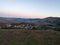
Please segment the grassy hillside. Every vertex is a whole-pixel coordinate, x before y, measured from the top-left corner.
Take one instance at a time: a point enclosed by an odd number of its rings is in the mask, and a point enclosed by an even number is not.
[[[0,45],[60,45],[60,32],[56,31],[52,31],[46,30],[47,31],[39,30],[27,30],[13,29],[8,29],[10,30],[6,29],[0,29]]]

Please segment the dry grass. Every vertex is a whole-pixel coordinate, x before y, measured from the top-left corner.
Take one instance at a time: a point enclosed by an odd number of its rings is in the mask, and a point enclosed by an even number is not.
[[[49,31],[35,30],[28,30],[14,29],[0,29],[0,45],[60,45],[60,32],[54,31]]]

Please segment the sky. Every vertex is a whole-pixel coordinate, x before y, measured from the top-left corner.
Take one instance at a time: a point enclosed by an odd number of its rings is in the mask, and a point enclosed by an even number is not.
[[[0,17],[13,17],[26,18],[39,18],[52,17],[60,17],[60,0],[0,0]]]

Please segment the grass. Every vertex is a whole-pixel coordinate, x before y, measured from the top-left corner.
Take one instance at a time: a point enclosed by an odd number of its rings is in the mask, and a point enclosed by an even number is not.
[[[53,30],[50,31],[46,30],[48,31],[38,30],[28,30],[14,29],[0,29],[0,45],[60,45],[60,32],[56,31],[51,31]]]

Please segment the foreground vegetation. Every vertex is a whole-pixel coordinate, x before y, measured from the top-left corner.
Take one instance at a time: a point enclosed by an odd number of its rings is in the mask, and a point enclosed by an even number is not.
[[[0,45],[60,45],[60,32],[51,30],[45,30],[47,31],[43,30],[28,30],[14,29],[0,29]]]

